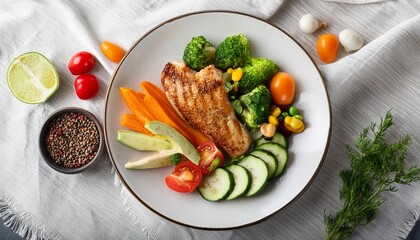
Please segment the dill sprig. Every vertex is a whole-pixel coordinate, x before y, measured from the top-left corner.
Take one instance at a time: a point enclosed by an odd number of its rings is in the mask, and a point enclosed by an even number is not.
[[[386,191],[397,192],[396,184],[409,184],[414,181],[420,180],[420,168],[416,166],[407,167],[405,161],[408,148],[411,142],[410,137],[407,135],[395,143],[389,144],[385,138],[385,133],[387,129],[393,125],[393,116],[389,110],[378,126],[376,123],[371,123],[369,127],[365,128],[359,136],[354,147],[347,145],[346,150],[347,156],[351,163],[351,169],[341,170],[340,175],[343,185],[339,195],[342,203],[342,209],[334,215],[328,214],[325,215],[325,221],[327,236],[327,240],[333,240],[344,239],[351,235],[358,225],[368,223],[374,219],[379,208],[384,201],[381,197],[381,193]],[[368,138],[369,132],[373,133],[373,139]]]

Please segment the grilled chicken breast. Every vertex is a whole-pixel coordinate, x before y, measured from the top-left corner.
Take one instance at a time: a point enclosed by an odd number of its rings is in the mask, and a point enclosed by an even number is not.
[[[247,152],[251,142],[251,138],[248,132],[239,121],[236,117],[232,107],[229,102],[227,95],[224,88],[224,82],[221,71],[211,65],[198,72],[190,69],[182,62],[171,62],[166,64],[161,75],[161,82],[167,97],[172,104],[192,127],[196,128],[215,142],[215,144],[223,149],[232,157],[237,157]]]

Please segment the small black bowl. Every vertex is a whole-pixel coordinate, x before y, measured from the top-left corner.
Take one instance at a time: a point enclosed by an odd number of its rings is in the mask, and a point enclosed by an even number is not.
[[[81,108],[72,107],[68,107],[56,111],[49,116],[43,125],[40,132],[39,141],[39,146],[41,154],[46,163],[51,167],[57,171],[62,173],[69,174],[73,174],[81,172],[91,166],[99,160],[103,152],[104,146],[104,136],[102,126],[98,120],[93,114],[86,110]],[[96,150],[94,157],[88,162],[77,167],[68,167],[59,164],[55,162],[55,161],[48,151],[47,148],[46,138],[50,131],[50,127],[54,120],[58,118],[62,115],[67,113],[71,113],[82,114],[87,117],[87,119],[92,121],[95,125],[99,138],[99,144]],[[87,149],[85,147],[79,149]]]

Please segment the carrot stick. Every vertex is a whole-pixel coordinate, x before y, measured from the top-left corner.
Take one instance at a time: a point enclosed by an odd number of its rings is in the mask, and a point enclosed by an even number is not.
[[[144,99],[145,98],[146,94],[142,92],[137,92],[136,90],[137,97],[140,99]]]
[[[173,116],[169,115],[171,111],[167,111],[162,102],[154,98],[150,95],[146,95],[144,100],[146,107],[148,110],[156,120],[164,123],[167,124],[175,129],[184,136],[191,142],[195,140],[184,130],[184,129],[176,120]]]
[[[144,101],[148,110],[154,117],[158,118],[160,117],[161,121],[166,123],[176,129],[182,134],[195,146],[199,145],[199,144],[208,140],[210,140],[196,129],[195,129],[184,120],[172,106],[166,97],[165,93],[159,88],[155,85],[149,82],[142,82],[141,86],[143,90],[146,94]],[[167,122],[163,121],[166,120]]]
[[[123,115],[120,121],[120,125],[129,129],[152,136],[153,134],[148,130],[144,127],[145,123],[140,122],[135,115],[126,113],[126,114]]]
[[[147,81],[142,81],[140,85],[141,89],[147,94],[152,95],[156,97],[159,96],[160,100],[161,99],[165,98],[166,100],[166,95],[163,90],[158,87],[152,83]]]
[[[149,122],[154,120],[154,118],[147,110],[144,103],[144,99],[142,99],[138,93],[132,89],[128,88],[121,87],[120,89],[120,93],[126,105],[129,109],[136,117],[140,122],[145,123]]]
[[[166,95],[163,90],[158,87],[152,83],[150,82],[142,82],[141,85],[142,90],[147,94],[151,96],[155,99],[159,100],[163,106],[172,112],[175,112],[176,117],[183,119],[179,114],[173,107],[172,105],[167,98]],[[189,125],[186,121],[185,124],[187,124]]]

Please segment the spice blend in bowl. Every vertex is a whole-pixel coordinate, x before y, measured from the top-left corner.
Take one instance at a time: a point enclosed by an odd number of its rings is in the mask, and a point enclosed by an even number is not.
[[[65,173],[76,173],[82,171],[95,162],[101,155],[103,148],[103,140],[102,128],[100,124],[93,114],[83,109],[77,108],[66,108],[55,112],[48,118],[41,130],[40,139],[39,138],[41,152],[47,164],[56,170]]]

